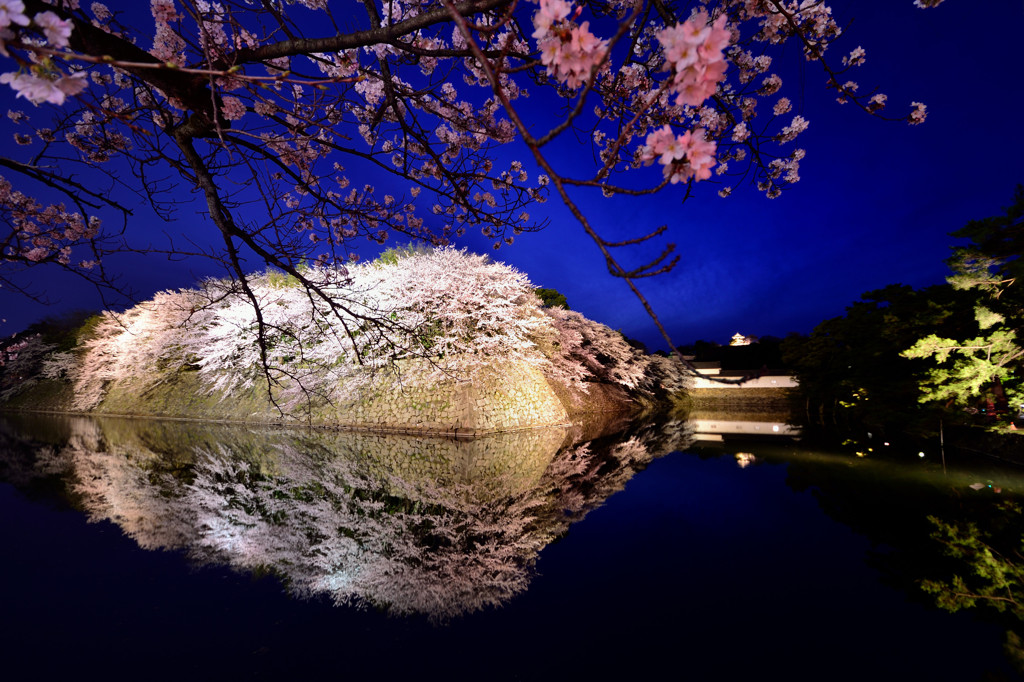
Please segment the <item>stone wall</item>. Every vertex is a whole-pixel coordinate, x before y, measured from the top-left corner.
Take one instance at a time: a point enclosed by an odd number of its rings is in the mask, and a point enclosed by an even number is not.
[[[399,362],[398,372],[382,372],[368,381],[356,399],[342,403],[319,402],[306,412],[303,405],[283,416],[267,397],[264,386],[259,385],[227,394],[211,393],[194,371],[169,371],[165,376],[118,380],[108,385],[106,395],[90,413],[117,416],[136,416],[257,423],[305,424],[382,432],[428,434],[468,437],[547,426],[567,425],[571,420],[560,398],[539,369],[526,363],[498,362],[458,376],[424,379],[430,373],[421,360]],[[2,406],[15,409],[72,412],[73,386],[67,382],[43,379]]]
[[[336,407],[336,424],[371,430],[447,433],[455,435],[477,435],[543,426],[566,425],[569,420],[566,410],[541,371],[524,363],[498,363],[474,370],[466,376],[427,381],[414,379],[425,370],[421,361],[404,361],[399,365],[397,374],[384,373],[375,378],[356,401]]]

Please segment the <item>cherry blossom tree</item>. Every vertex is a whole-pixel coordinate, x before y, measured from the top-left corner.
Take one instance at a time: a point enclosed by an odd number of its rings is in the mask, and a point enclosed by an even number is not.
[[[37,333],[19,338],[0,347],[0,400],[5,400],[22,390],[37,382],[39,378],[38,367],[55,347],[42,341],[41,335]]]
[[[888,104],[885,94],[859,87],[847,74],[867,59],[862,47],[835,59],[830,47],[843,31],[828,5],[818,0],[533,0],[366,0],[339,5],[322,0],[150,0],[148,15],[135,2],[116,8],[74,0],[0,0],[0,80],[30,106],[9,112],[16,148],[0,159],[0,212],[6,223],[0,284],[15,286],[11,271],[48,265],[72,271],[106,292],[119,291],[116,273],[106,270],[111,255],[124,250],[213,259],[223,265],[254,311],[261,367],[271,369],[270,326],[252,283],[257,264],[271,266],[294,278],[330,321],[358,314],[352,301],[332,296],[300,264],[345,266],[365,240],[381,243],[397,235],[441,246],[477,229],[497,248],[545,225],[527,211],[554,191],[605,256],[610,274],[624,280],[668,338],[636,282],[669,270],[679,261],[670,242],[652,262],[628,264],[632,247],[666,238],[664,226],[618,241],[607,240],[576,198],[589,190],[640,197],[667,189],[687,198],[702,183],[716,177],[723,197],[746,181],[773,198],[798,179],[803,150],[794,144],[810,122],[792,112],[772,63],[789,43],[822,67],[836,98],[880,117]],[[162,219],[173,220],[197,197],[216,238],[208,243],[151,244],[138,238],[132,218],[140,199]],[[555,141],[572,133],[585,142],[594,162],[588,167],[564,164],[551,150]],[[925,119],[925,105],[916,103],[898,117],[916,125]],[[363,322],[386,326],[386,319],[370,315]],[[940,0],[916,0],[918,7],[934,7]]]
[[[60,380],[72,385],[70,409],[87,411],[97,407],[118,382],[127,382],[141,395],[185,372],[196,371],[204,390],[224,401],[268,379],[273,383],[270,398],[281,412],[297,417],[315,407],[364,399],[381,370],[428,385],[451,378],[472,379],[502,362],[535,367],[577,396],[595,383],[616,385],[633,396],[659,396],[683,388],[683,374],[675,365],[650,357],[629,345],[621,334],[568,310],[543,307],[525,274],[484,257],[449,247],[348,266],[343,273],[327,265],[300,269],[331,300],[342,300],[354,312],[335,315],[296,280],[273,272],[249,276],[249,288],[259,307],[253,307],[229,279],[207,280],[197,289],[163,292],[121,313],[105,312],[82,329],[74,346],[60,352],[37,335],[0,343],[0,399],[7,399],[30,386],[25,377]],[[261,363],[261,349],[266,347],[269,368]],[[325,320],[340,320],[340,325],[325,324]]]

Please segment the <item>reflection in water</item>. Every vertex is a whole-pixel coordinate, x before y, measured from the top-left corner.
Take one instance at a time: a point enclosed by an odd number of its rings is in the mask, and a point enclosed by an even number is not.
[[[786,464],[786,483],[797,492],[810,492],[823,512],[871,541],[865,562],[878,571],[883,581],[904,591],[911,600],[929,607],[937,606],[953,611],[970,607],[979,608],[978,618],[989,619],[1007,629],[1005,649],[1019,673],[1024,673],[1024,607],[1017,596],[1024,581],[1024,513],[1020,512],[1024,490],[1024,470],[995,460],[952,458],[945,465],[937,455],[920,459],[917,448],[879,443],[876,451],[865,457],[868,448],[853,445],[845,456],[807,448],[791,448],[769,441],[743,444],[752,451],[732,454],[740,468]],[[691,449],[702,456],[732,453],[724,444],[700,444]]]
[[[539,429],[464,441],[322,431],[280,430],[182,422],[62,417],[0,417],[0,476],[23,489],[58,480],[71,503],[95,521],[111,520],[145,549],[182,549],[200,563],[224,563],[240,570],[276,573],[297,596],[329,595],[337,604],[370,604],[398,613],[424,613],[439,620],[502,603],[526,588],[539,551],[612,494],[655,457],[687,446],[691,433],[682,421],[635,429],[617,439],[578,442],[567,429]]]
[[[724,404],[717,409],[704,405],[691,410],[687,416],[697,441],[719,442],[732,438],[776,438],[781,437],[800,438],[802,431],[801,427],[793,423],[793,416],[788,408],[783,410],[775,409],[777,405],[770,402],[765,405],[732,401]]]
[[[745,468],[756,461],[756,457],[752,453],[744,452],[737,452],[734,456],[739,467],[741,468]]]

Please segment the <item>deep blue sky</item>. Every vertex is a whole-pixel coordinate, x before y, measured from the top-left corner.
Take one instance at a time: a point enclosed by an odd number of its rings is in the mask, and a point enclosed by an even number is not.
[[[874,85],[888,95],[888,115],[905,115],[912,100],[928,104],[928,120],[920,127],[877,120],[850,105],[841,106],[823,86],[824,76],[819,66],[805,63],[795,49],[776,70],[785,78],[782,92],[811,123],[798,142],[808,153],[801,165],[801,182],[771,201],[751,187],[740,188],[728,199],[719,199],[714,183],[697,184],[695,197],[681,207],[678,186],[654,198],[610,200],[580,196],[584,210],[604,234],[628,236],[666,223],[684,258],[674,272],[641,283],[677,344],[703,339],[725,343],[733,333],[783,336],[790,332],[808,333],[819,321],[838,315],[864,292],[898,282],[918,287],[943,282],[952,232],[971,219],[997,214],[1010,203],[1015,185],[1024,182],[1024,133],[1019,126],[1024,108],[1024,2],[1017,0],[972,1],[948,0],[936,9],[920,10],[909,0],[836,0],[830,5],[842,25],[853,22],[833,53],[833,61],[860,44],[867,50],[867,63],[851,76],[869,91]],[[563,291],[574,309],[655,347],[664,347],[647,315],[623,283],[608,276],[601,255],[554,196],[547,204],[531,208],[532,215],[549,217],[552,225],[543,233],[526,235],[494,256],[525,271],[535,284]],[[98,305],[88,289],[53,277],[50,292],[60,303],[45,308],[0,290],[0,334],[7,335],[50,313]],[[125,262],[126,277],[140,293],[191,285],[198,273],[187,263],[170,264],[155,256]],[[152,229],[173,231],[207,229],[187,215],[176,226],[154,225]],[[571,163],[576,149],[568,142],[559,148],[562,163]],[[14,106],[12,93],[6,87],[0,93],[2,112]],[[471,239],[464,246],[489,252],[489,244]],[[140,220],[131,230],[151,229]]]

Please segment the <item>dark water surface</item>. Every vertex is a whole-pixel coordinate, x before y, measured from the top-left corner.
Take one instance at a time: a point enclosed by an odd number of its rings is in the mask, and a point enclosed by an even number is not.
[[[1022,472],[951,468],[946,475],[935,461],[908,456],[895,463],[809,449],[790,439],[701,443],[685,423],[663,423],[590,443],[565,430],[545,430],[469,443],[406,438],[83,418],[0,417],[0,523],[4,678],[13,680],[316,679],[522,680],[577,679],[1017,680],[1001,650],[1005,624],[975,613],[950,614],[935,608],[915,584],[944,564],[941,549],[929,537],[928,513],[956,520],[1024,491]]]

